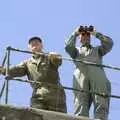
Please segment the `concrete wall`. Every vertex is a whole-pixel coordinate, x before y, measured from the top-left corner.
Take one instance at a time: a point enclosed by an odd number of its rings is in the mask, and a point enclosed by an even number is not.
[[[85,117],[77,117],[71,116],[67,114],[56,112],[44,110],[31,108],[24,108],[16,107],[8,105],[0,105],[0,120],[93,120]]]

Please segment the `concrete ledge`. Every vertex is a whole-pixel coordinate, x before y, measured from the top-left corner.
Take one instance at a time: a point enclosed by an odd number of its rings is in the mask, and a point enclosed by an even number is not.
[[[13,106],[9,105],[0,105],[0,120],[92,120],[94,119],[90,119],[85,117],[77,117],[73,116],[63,113],[58,112],[50,111],[39,109],[32,108],[18,107]]]

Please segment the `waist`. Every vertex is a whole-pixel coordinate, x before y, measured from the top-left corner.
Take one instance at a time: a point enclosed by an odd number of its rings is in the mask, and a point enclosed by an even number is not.
[[[34,85],[33,83],[32,86],[35,90],[36,89],[43,87],[48,88],[57,88],[59,86],[60,88],[61,85],[58,79],[57,81],[53,82],[43,82],[35,81]]]

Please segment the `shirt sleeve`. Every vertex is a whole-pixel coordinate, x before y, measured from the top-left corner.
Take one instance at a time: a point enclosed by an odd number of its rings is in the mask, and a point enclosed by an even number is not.
[[[65,50],[72,58],[76,58],[77,52],[77,50],[75,46],[76,42],[76,37],[78,36],[74,33],[68,38],[69,39],[65,41]]]
[[[97,32],[96,34],[96,38],[98,38],[101,42],[101,44],[98,49],[99,50],[99,54],[102,56],[103,56],[109,52],[110,52],[113,46],[113,42],[111,38],[107,36]]]
[[[8,76],[13,77],[21,77],[27,74],[27,67],[25,62],[21,62],[21,63],[10,68],[9,67]]]

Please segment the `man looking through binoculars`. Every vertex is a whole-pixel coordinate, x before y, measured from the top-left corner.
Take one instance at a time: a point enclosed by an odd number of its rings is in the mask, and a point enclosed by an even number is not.
[[[74,61],[76,68],[74,72],[73,79],[73,87],[76,89],[80,89],[81,92],[74,92],[74,100],[75,110],[75,114],[79,116],[89,116],[89,112],[92,102],[94,106],[94,117],[101,120],[108,120],[109,106],[110,98],[103,96],[99,95],[99,94],[103,94],[107,95],[111,94],[111,86],[109,80],[108,80],[102,67],[87,65],[80,62]],[[113,43],[112,39],[109,37],[98,32],[96,32],[93,26],[88,26],[90,27],[84,26],[79,26],[68,39],[66,42],[65,47],[66,52],[74,59],[91,62],[97,64],[102,64],[102,60],[103,56],[107,54],[112,49]],[[91,44],[91,36],[94,36],[101,41],[101,45],[94,47]],[[76,45],[76,41],[78,36],[80,38],[81,46],[77,48]],[[97,93],[99,93],[98,94],[94,94]]]

